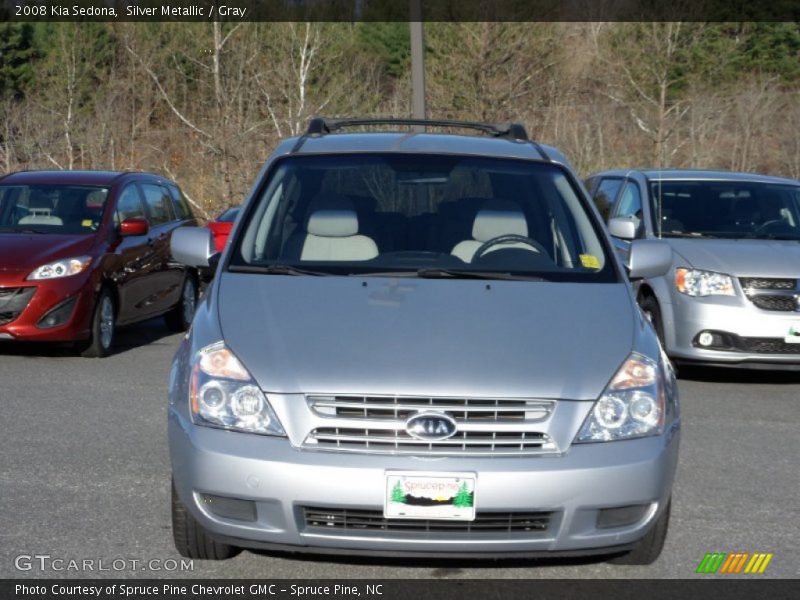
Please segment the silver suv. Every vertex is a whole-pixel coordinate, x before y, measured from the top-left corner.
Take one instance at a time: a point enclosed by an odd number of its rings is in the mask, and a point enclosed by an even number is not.
[[[673,248],[673,264],[666,275],[641,281],[638,285],[638,301],[662,338],[667,354],[677,362],[758,368],[800,368],[800,181],[754,174],[710,171],[655,170],[647,171],[607,171],[587,180],[596,200],[609,216],[608,226],[617,249],[625,260],[635,240],[664,240]]]
[[[174,258],[194,267],[216,266],[216,274],[175,357],[170,380],[168,429],[173,473],[173,534],[179,552],[193,558],[227,558],[243,547],[325,553],[479,557],[484,555],[607,554],[624,563],[645,564],[657,559],[666,537],[679,441],[678,397],[673,374],[654,331],[637,306],[631,286],[586,192],[558,150],[529,141],[522,126],[445,122],[389,121],[396,131],[341,133],[346,126],[388,125],[383,121],[313,119],[305,135],[282,142],[263,167],[221,257],[215,255],[208,229],[182,228],[171,238]],[[630,251],[630,276],[652,278],[665,274],[672,260],[670,247],[662,241],[636,241]],[[474,128],[488,136],[402,131],[408,125]]]

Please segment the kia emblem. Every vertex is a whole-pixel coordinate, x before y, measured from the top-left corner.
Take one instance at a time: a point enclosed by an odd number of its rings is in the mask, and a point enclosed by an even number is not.
[[[406,422],[406,430],[409,435],[420,440],[435,441],[447,439],[455,435],[457,428],[456,423],[452,418],[445,414],[439,413],[417,413],[409,418]]]

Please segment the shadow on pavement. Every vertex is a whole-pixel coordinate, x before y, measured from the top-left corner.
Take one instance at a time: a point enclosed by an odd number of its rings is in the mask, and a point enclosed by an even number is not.
[[[443,578],[457,576],[466,570],[508,568],[569,567],[603,563],[615,555],[571,557],[511,558],[493,558],[489,557],[459,558],[401,557],[365,556],[338,554],[318,554],[248,549],[247,551],[261,556],[315,563],[332,563],[345,565],[406,567],[434,569],[432,576]]]
[[[164,338],[175,335],[175,333],[166,327],[163,318],[159,317],[143,322],[119,328],[116,332],[116,336],[112,356],[140,347],[157,343]],[[35,342],[10,342],[2,341],[0,345],[0,356],[55,357],[79,357],[73,343]]]
[[[769,384],[800,384],[800,370],[766,370],[741,368],[711,367],[695,365],[678,365],[678,379],[712,383]]]

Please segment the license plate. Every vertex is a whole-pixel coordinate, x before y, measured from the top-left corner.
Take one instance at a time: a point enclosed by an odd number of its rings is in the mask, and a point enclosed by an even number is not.
[[[385,485],[384,518],[405,519],[451,520],[472,521],[475,517],[475,501],[476,473],[438,473],[398,472],[386,472]]]
[[[790,327],[788,332],[784,339],[785,343],[791,343],[800,344],[800,322],[794,322]]]

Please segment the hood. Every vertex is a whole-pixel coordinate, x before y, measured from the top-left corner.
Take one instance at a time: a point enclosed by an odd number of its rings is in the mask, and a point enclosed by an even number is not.
[[[41,265],[56,260],[73,256],[89,254],[95,240],[94,236],[88,235],[23,234],[17,233],[0,233],[0,271],[31,271]]]
[[[584,400],[597,398],[631,350],[634,336],[634,314],[629,292],[624,284],[589,284],[491,281],[471,280],[440,280],[396,278],[316,277],[221,273],[218,299],[221,330],[226,342],[266,392],[296,393],[486,397],[530,397]]]
[[[746,276],[769,277],[800,278],[800,242],[795,241],[742,239],[735,240],[723,239],[668,239],[669,243],[678,254],[694,268],[715,271],[739,277]]]

